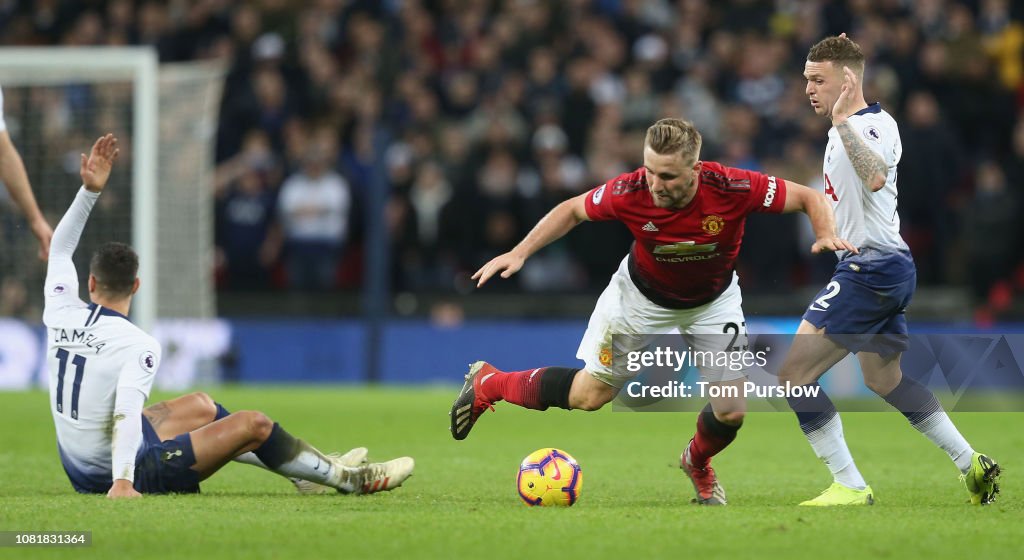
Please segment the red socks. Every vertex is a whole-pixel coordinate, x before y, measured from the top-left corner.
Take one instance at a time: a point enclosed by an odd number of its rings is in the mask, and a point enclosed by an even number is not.
[[[739,426],[733,426],[725,424],[716,419],[709,403],[699,414],[697,422],[697,430],[689,447],[690,451],[690,464],[698,468],[705,468],[712,457],[728,446],[736,437]]]
[[[503,400],[529,409],[544,410],[551,406],[569,409],[568,398],[572,382],[578,370],[574,368],[554,367],[543,367],[534,369],[515,372],[505,372],[497,371],[483,375],[479,386],[483,394],[482,397],[493,402]]]
[[[487,399],[493,402],[503,400],[527,408],[540,410],[547,409],[540,402],[542,374],[546,368],[536,368],[538,369],[515,372],[501,372],[495,373],[489,378],[482,379],[481,387]]]

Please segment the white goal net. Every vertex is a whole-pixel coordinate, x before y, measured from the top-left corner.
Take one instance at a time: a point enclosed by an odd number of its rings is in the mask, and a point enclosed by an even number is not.
[[[131,243],[139,254],[142,286],[133,306],[133,320],[148,330],[158,318],[207,318],[215,315],[212,269],[213,242],[212,179],[216,124],[224,73],[222,65],[207,63],[159,65],[154,52],[146,48],[0,49],[0,83],[4,96],[4,115],[11,138],[23,158],[37,201],[54,227],[80,184],[78,154],[87,152],[96,137],[112,131],[120,138],[121,154],[107,189],[93,213],[75,257],[85,295],[84,280],[91,251],[108,240]],[[5,189],[0,189],[0,295],[4,303],[0,314],[38,322],[45,265],[36,258],[36,243]]]

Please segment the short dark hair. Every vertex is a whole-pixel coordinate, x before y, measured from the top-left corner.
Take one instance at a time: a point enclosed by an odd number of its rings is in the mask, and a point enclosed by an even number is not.
[[[848,66],[856,73],[863,74],[865,63],[865,57],[859,45],[847,37],[832,36],[824,39],[812,46],[807,56],[807,62],[830,62],[839,67]]]
[[[661,155],[682,154],[683,158],[695,162],[699,156],[702,143],[702,137],[693,124],[685,120],[672,118],[664,118],[651,125],[647,130],[644,143],[656,153]]]
[[[123,297],[131,295],[138,269],[138,257],[135,251],[129,245],[118,242],[108,242],[95,251],[90,261],[90,273],[95,276],[99,289],[110,296]]]

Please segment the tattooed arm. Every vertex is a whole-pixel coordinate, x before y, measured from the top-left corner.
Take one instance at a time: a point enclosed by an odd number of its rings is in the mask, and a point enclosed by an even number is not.
[[[888,171],[888,167],[881,155],[870,149],[853,129],[848,120],[843,119],[842,122],[834,123],[847,154],[858,176],[862,180],[863,184],[873,192],[880,190],[885,184]]]
[[[840,94],[832,109],[832,122],[838,133],[848,156],[858,176],[866,187],[872,192],[876,192],[884,186],[888,172],[888,167],[882,157],[868,147],[848,122],[849,116],[855,112],[858,104],[863,106],[864,102],[859,83],[858,76],[849,67],[843,66],[844,83]]]

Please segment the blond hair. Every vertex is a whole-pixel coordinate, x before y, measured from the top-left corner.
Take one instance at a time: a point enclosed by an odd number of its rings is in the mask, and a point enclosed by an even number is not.
[[[702,144],[702,137],[692,123],[681,119],[666,118],[658,121],[648,128],[645,137],[645,146],[649,147],[657,154],[666,155],[678,153],[682,155],[684,160],[695,163],[699,155]]]

